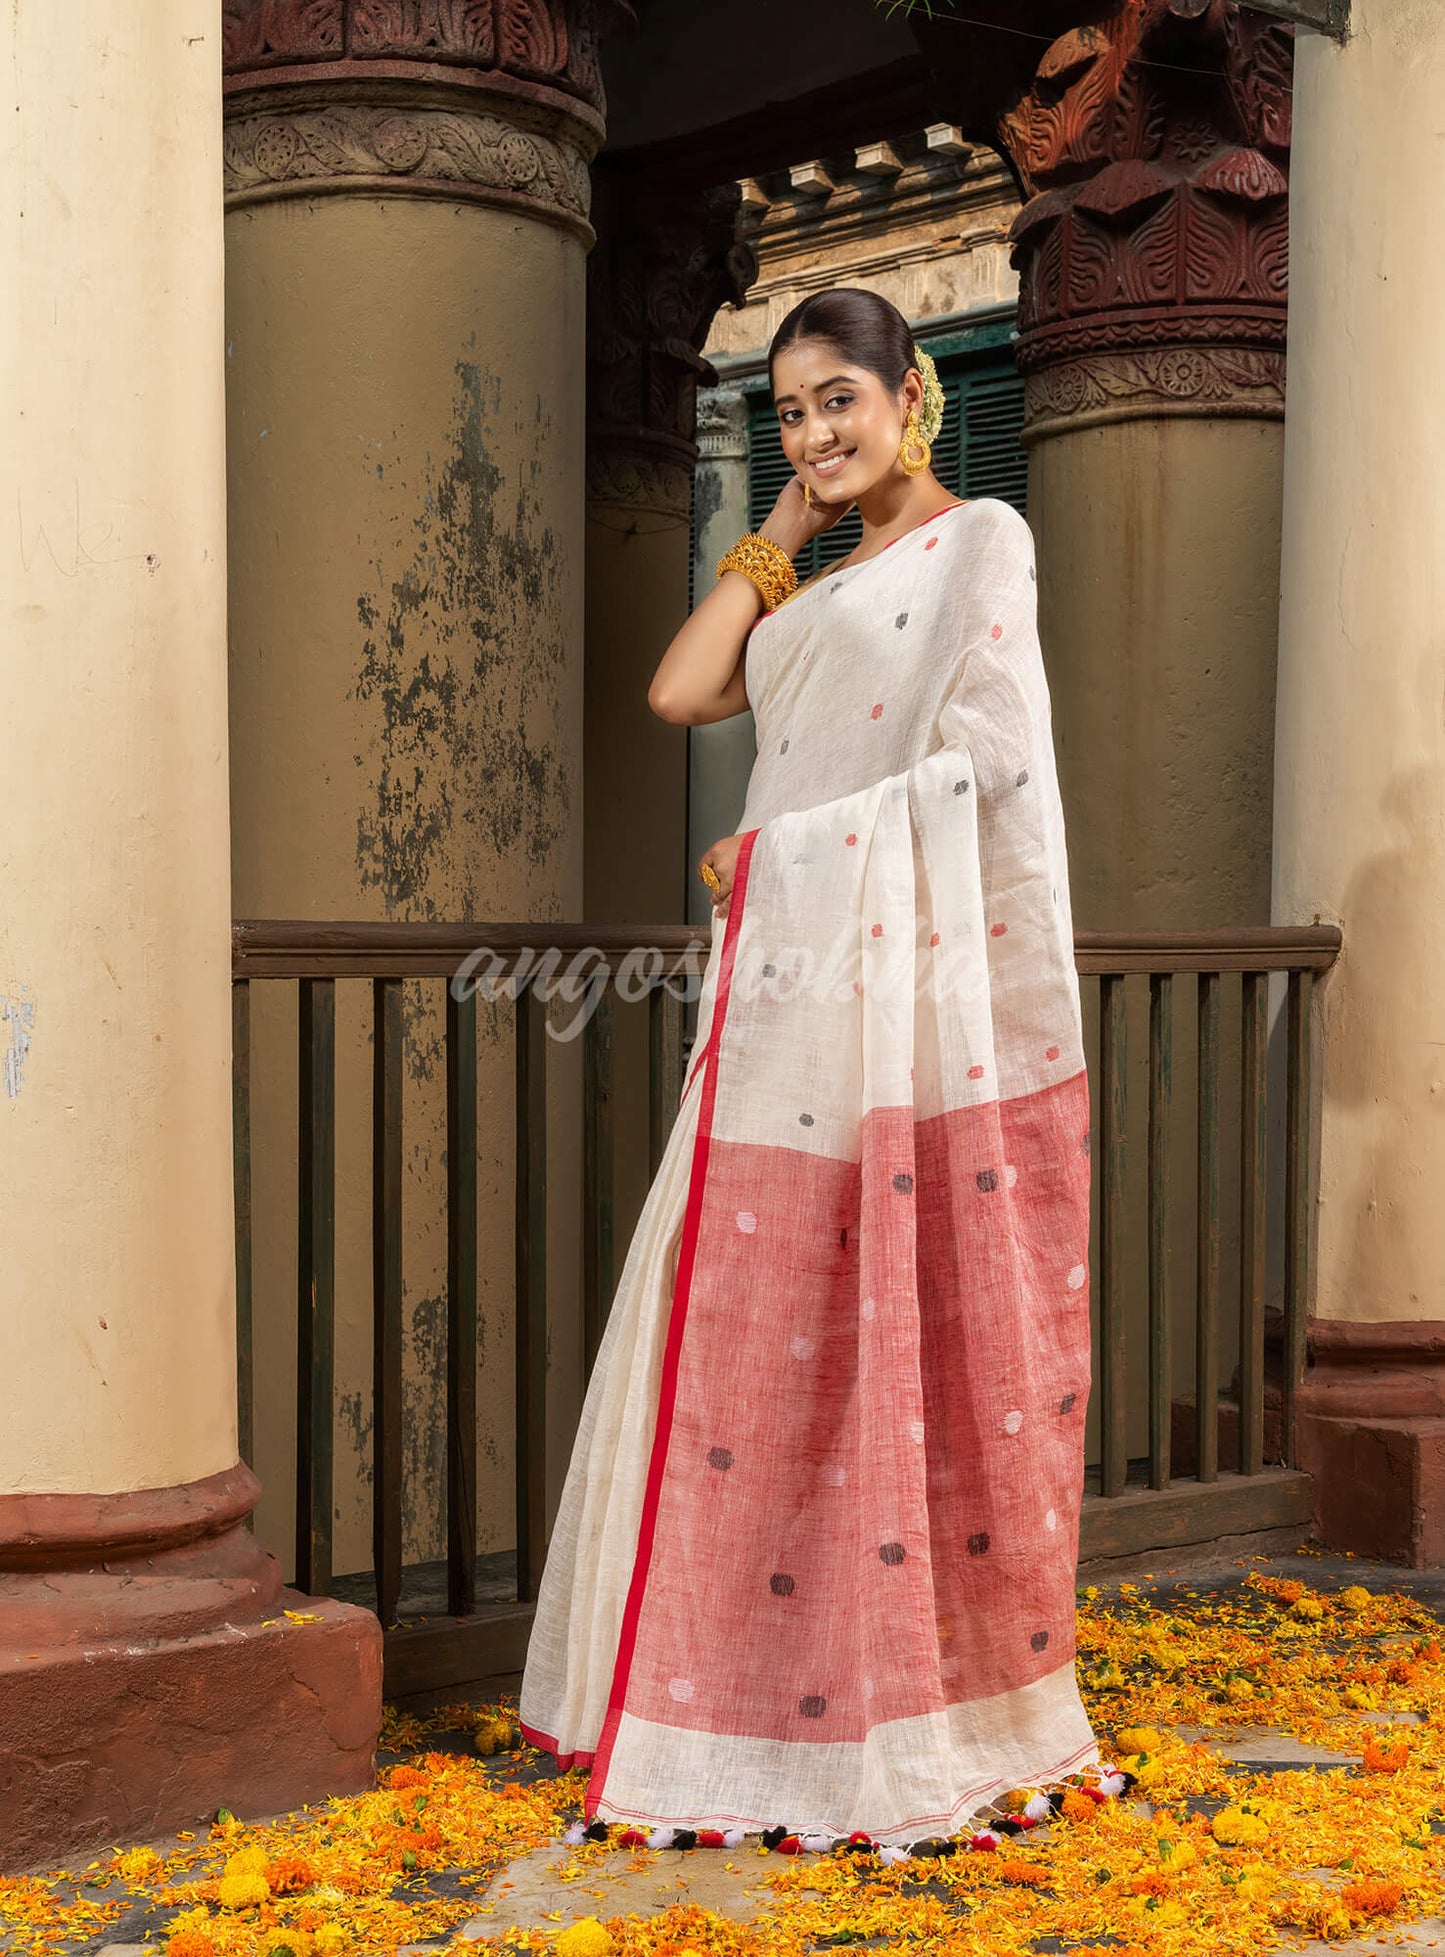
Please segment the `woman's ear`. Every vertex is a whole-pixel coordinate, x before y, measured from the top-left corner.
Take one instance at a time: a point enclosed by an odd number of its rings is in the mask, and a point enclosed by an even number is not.
[[[924,384],[920,372],[915,368],[910,368],[906,374],[902,386],[902,406],[905,419],[912,411],[921,414],[924,400]]]

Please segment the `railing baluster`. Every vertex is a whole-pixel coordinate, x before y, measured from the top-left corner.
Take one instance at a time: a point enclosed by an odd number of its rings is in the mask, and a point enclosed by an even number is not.
[[[384,1628],[397,1622],[402,1570],[402,1427],[403,1405],[402,1281],[403,980],[395,978],[373,979],[372,1217],[373,1301],[373,1554],[378,1614]]]
[[[1266,1181],[1268,1137],[1267,1080],[1267,973],[1245,973],[1242,982],[1241,1063],[1239,1411],[1239,1471],[1257,1475],[1263,1467]]]
[[[305,977],[298,981],[298,1292],[296,1587],[311,1594],[329,1594],[332,1579],[335,1236],[335,980]]]
[[[446,994],[448,1265],[447,1366],[448,1472],[447,1478],[448,1610],[452,1616],[472,1615],[476,1604],[476,1536],[477,1202],[477,1019],[475,990],[459,1001],[448,984]]]
[[[614,1130],[612,1083],[613,1061],[614,998],[610,972],[590,982],[588,996],[589,1015],[584,1030],[584,1369],[590,1376],[611,1302],[613,1289],[613,1198]]]
[[[250,1100],[251,1047],[250,1026],[250,981],[241,978],[232,983],[232,1092],[236,1289],[235,1334],[236,1338],[238,1455],[247,1465],[254,1466],[254,1362]]]
[[[1282,1418],[1284,1462],[1295,1464],[1297,1396],[1305,1371],[1310,1249],[1311,1166],[1310,1095],[1312,972],[1302,969],[1290,973],[1288,1002],[1286,1205],[1284,1300],[1284,1364]]]
[[[1197,1478],[1211,1482],[1218,1477],[1218,1415],[1217,1398],[1220,1286],[1220,1163],[1219,1110],[1220,1086],[1220,974],[1204,973],[1198,978],[1198,1169],[1197,1218],[1196,1420]]]
[[[1173,979],[1167,972],[1150,975],[1149,1111],[1147,1224],[1148,1234],[1149,1389],[1149,1486],[1156,1489],[1169,1488],[1171,1477],[1171,1442],[1172,1382],[1169,1267],[1170,1160],[1168,1143],[1172,1087],[1172,1027]]]
[[[547,1315],[546,1272],[546,1003],[529,984],[518,992],[516,1006],[515,1379],[517,1595],[520,1602],[535,1599],[545,1556],[545,1484]]]
[[[1101,1418],[1101,1493],[1107,1497],[1122,1494],[1127,1480],[1127,1407],[1126,1334],[1123,1257],[1126,1088],[1125,1079],[1126,1042],[1125,983],[1122,974],[1104,974],[1100,981],[1100,1068],[1102,1079],[1100,1110],[1102,1172],[1099,1259],[1100,1280]]]
[[[677,1112],[681,1093],[683,1002],[664,978],[653,985],[649,998],[649,1175],[655,1177]]]

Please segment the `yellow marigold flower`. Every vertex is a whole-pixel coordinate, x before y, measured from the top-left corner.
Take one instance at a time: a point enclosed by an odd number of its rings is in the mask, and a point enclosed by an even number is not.
[[[224,1875],[217,1885],[217,1898],[221,1905],[228,1910],[237,1910],[255,1906],[270,1901],[270,1889],[264,1875],[246,1874],[242,1875]]]
[[[1194,1864],[1197,1859],[1197,1850],[1193,1841],[1184,1836],[1161,1834],[1158,1839],[1158,1852],[1161,1860],[1167,1864],[1171,1871],[1179,1871]]]
[[[1259,1842],[1268,1838],[1268,1825],[1262,1817],[1240,1806],[1232,1805],[1224,1809],[1213,1818],[1211,1831],[1215,1839],[1225,1846],[1246,1845]]]
[[[1251,1681],[1241,1678],[1228,1680],[1225,1687],[1225,1696],[1232,1702],[1241,1702],[1254,1696],[1255,1688]]]
[[[1342,1590],[1338,1595],[1337,1602],[1345,1609],[1352,1612],[1364,1611],[1373,1600],[1371,1594],[1365,1587],[1358,1585],[1351,1585]]]
[[[1162,1744],[1162,1739],[1158,1729],[1152,1726],[1134,1726],[1117,1729],[1115,1735],[1116,1745],[1124,1755],[1133,1755],[1157,1752]]]
[[[475,1743],[478,1754],[485,1757],[508,1750],[515,1744],[516,1735],[513,1722],[503,1715],[488,1715],[478,1719],[475,1728]]]
[[[313,1947],[317,1957],[340,1957],[347,1948],[347,1938],[345,1932],[340,1925],[333,1923],[324,1923],[314,1932]]]
[[[240,1850],[228,1857],[217,1890],[218,1901],[227,1909],[237,1910],[268,1902],[271,1894],[267,1873],[267,1858],[264,1850],[258,1847],[249,1847]]]
[[[125,1880],[132,1883],[143,1882],[150,1878],[160,1866],[160,1857],[149,1847],[137,1846],[118,1854],[115,1861],[116,1872]]]
[[[613,1939],[604,1925],[595,1917],[588,1917],[579,1920],[559,1933],[555,1939],[553,1947],[557,1957],[603,1957],[613,1949]]]
[[[1359,1684],[1352,1684],[1345,1689],[1342,1695],[1343,1702],[1349,1707],[1359,1710],[1375,1710],[1378,1703],[1376,1696],[1364,1686]]]
[[[1317,1622],[1323,1618],[1324,1608],[1322,1601],[1316,1596],[1305,1594],[1294,1601],[1290,1608],[1294,1616],[1308,1622]]]

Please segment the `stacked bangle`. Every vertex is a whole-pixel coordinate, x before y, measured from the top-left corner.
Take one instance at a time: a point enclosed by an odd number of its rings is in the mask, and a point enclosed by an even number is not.
[[[744,535],[718,562],[715,572],[720,579],[727,570],[738,570],[753,583],[763,598],[765,609],[772,610],[797,589],[798,579],[791,560],[781,547],[755,532]]]

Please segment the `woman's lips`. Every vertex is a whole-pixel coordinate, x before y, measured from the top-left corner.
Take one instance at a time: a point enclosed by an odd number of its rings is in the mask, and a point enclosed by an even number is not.
[[[826,480],[839,474],[856,451],[850,450],[843,454],[813,460],[810,465],[814,472]]]

